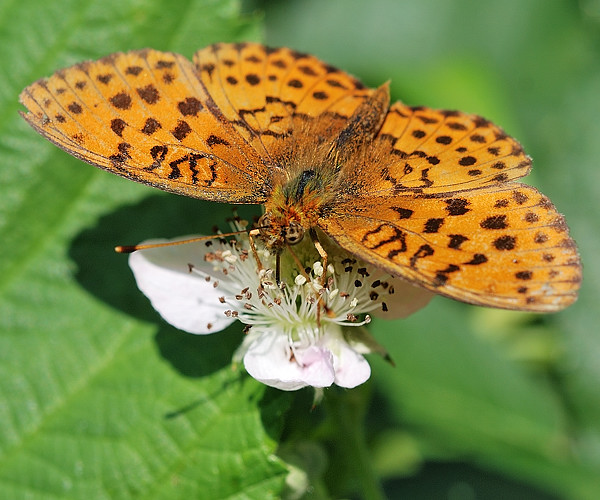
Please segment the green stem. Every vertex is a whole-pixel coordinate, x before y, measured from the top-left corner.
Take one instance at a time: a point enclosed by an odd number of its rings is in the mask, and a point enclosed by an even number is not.
[[[364,424],[364,415],[366,404],[370,398],[366,390],[362,388],[356,388],[351,391],[338,391],[334,387],[326,392],[325,400],[331,421],[337,429],[336,444],[347,459],[347,465],[352,474],[356,478],[361,490],[364,500],[385,500],[386,496],[377,475],[374,470],[370,454],[366,442]]]

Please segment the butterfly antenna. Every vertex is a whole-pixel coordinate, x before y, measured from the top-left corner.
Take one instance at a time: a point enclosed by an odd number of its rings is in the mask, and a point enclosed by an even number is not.
[[[119,245],[115,247],[115,252],[119,253],[128,254],[140,250],[165,247],[191,243],[216,239],[225,237],[234,236],[247,233],[249,234],[256,230],[241,230],[232,232],[198,237],[177,241],[173,241],[162,243],[143,244],[133,245]],[[256,253],[255,249],[253,253]]]

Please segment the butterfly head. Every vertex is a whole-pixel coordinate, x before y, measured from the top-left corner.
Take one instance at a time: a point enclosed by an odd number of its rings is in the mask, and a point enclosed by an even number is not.
[[[296,220],[290,220],[287,218],[278,217],[271,212],[267,212],[259,219],[258,224],[261,237],[268,247],[280,248],[286,245],[294,245],[301,242],[304,236],[305,230],[301,223]]]

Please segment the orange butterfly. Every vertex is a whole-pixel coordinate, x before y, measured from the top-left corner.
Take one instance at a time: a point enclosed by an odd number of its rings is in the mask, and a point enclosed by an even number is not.
[[[286,48],[273,49],[252,43],[212,45],[195,53],[193,64],[178,54],[148,50],[113,54],[94,62],[85,62],[60,71],[27,87],[19,98],[30,112],[22,115],[35,130],[72,155],[121,176],[172,192],[206,200],[239,204],[265,204],[261,233],[268,245],[277,249],[300,240],[307,229],[315,239],[319,228],[347,251],[378,267],[445,296],[479,305],[531,311],[558,311],[575,301],[582,277],[579,256],[565,222],[548,198],[532,187],[513,181],[529,173],[530,162],[518,142],[487,120],[476,115],[389,103],[388,85],[369,90],[351,76],[312,57]]]

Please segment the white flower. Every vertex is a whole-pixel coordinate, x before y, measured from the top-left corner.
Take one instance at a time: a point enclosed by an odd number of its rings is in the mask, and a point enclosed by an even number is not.
[[[278,284],[274,273],[276,258],[256,239],[257,255],[249,251],[248,237],[244,234],[231,242],[216,240],[141,250],[131,254],[129,262],[139,288],[150,300],[153,306],[169,324],[187,332],[198,334],[218,332],[237,320],[247,325],[247,335],[233,359],[242,361],[249,374],[265,384],[284,390],[295,390],[307,386],[321,388],[335,384],[349,389],[366,381],[370,375],[370,367],[363,354],[374,351],[384,352],[370,336],[350,333],[370,321],[369,312],[381,310],[389,317],[403,317],[424,306],[431,299],[431,293],[375,270],[331,245],[326,246],[329,256],[326,286],[322,286],[319,278],[325,271],[310,239],[293,247],[293,253],[306,269],[298,270],[292,255],[285,249],[281,256],[281,276]],[[168,240],[156,240],[143,243],[162,243]]]

